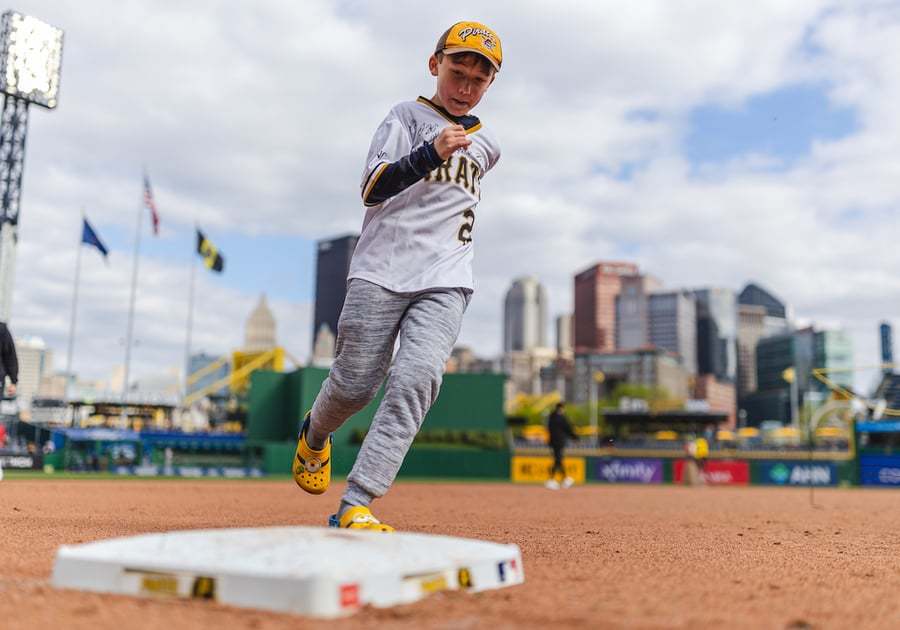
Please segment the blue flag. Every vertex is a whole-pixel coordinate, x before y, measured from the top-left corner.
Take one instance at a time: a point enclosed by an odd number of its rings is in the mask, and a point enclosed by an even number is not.
[[[83,221],[82,243],[94,246],[101,252],[104,257],[108,257],[108,250],[89,223],[86,218]]]

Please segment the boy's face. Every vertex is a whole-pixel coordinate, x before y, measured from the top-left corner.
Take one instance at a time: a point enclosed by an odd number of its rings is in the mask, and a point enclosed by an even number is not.
[[[433,54],[429,60],[429,68],[432,75],[437,77],[436,102],[454,116],[466,115],[478,104],[492,82],[495,74],[493,70],[485,70],[484,66],[474,55],[460,54],[444,54],[440,60]]]

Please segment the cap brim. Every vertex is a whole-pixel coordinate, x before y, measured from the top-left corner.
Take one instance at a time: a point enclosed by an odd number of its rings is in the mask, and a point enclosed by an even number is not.
[[[473,48],[465,47],[450,47],[442,50],[441,52],[449,55],[467,52],[475,53],[483,57],[488,60],[498,73],[500,70],[500,65],[492,58],[481,51]]]

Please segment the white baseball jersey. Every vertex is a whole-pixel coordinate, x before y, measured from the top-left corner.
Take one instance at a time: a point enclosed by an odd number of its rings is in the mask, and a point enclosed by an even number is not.
[[[376,131],[370,147],[362,180],[362,197],[368,206],[359,240],[351,262],[348,278],[361,278],[396,292],[414,292],[432,288],[456,287],[473,290],[473,236],[481,179],[498,161],[501,152],[495,138],[474,116],[454,117],[428,99],[421,97],[417,101],[404,102],[394,106]],[[454,123],[463,124],[472,142],[468,148],[458,150],[440,166],[397,194],[375,205],[371,203],[372,193],[388,165],[433,141],[443,128]]]

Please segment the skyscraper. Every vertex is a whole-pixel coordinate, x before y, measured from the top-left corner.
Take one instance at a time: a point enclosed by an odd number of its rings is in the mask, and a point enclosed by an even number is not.
[[[708,288],[694,291],[697,315],[697,338],[698,374],[712,374],[718,379],[734,383],[737,376],[737,300],[733,291],[726,288]]]
[[[538,347],[546,347],[547,309],[547,300],[545,288],[533,277],[524,277],[515,280],[506,294],[504,305],[504,352],[521,351],[529,351]]]
[[[882,364],[888,365],[893,364],[893,351],[892,328],[889,322],[882,322],[879,327],[880,333],[881,357]],[[889,367],[886,371],[892,371]]]
[[[790,309],[770,292],[755,283],[748,283],[738,296],[738,303],[742,305],[763,307],[765,311],[762,336],[766,337],[787,332],[790,327]]]
[[[696,304],[693,294],[687,291],[674,291],[651,294],[648,299],[647,305],[648,339],[650,345],[666,350],[678,356],[681,364],[689,374],[697,374]]]
[[[315,303],[312,333],[313,344],[323,324],[327,326],[329,331],[336,336],[338,331],[337,324],[346,295],[346,285],[351,259],[359,237],[353,234],[336,238],[321,240],[317,244]]]
[[[646,347],[649,343],[648,298],[650,293],[661,288],[661,283],[654,277],[647,275],[622,276],[620,291],[616,298],[616,339],[615,346],[617,350],[628,350]]]
[[[596,353],[611,352],[615,350],[616,316],[616,298],[619,294],[623,276],[634,276],[638,274],[638,268],[634,263],[614,262],[600,262],[576,275],[574,279],[574,297],[575,301],[574,320],[574,344],[576,353]]]
[[[564,314],[556,317],[556,348],[558,355],[571,358],[573,354],[573,318],[572,314]]]
[[[32,399],[38,392],[42,379],[52,374],[53,354],[41,337],[26,337],[14,339],[19,366],[19,374],[17,390],[17,397],[20,405],[24,408],[30,408]]]
[[[800,405],[806,400],[823,401],[828,394],[828,387],[813,377],[812,372],[814,368],[835,370],[828,375],[829,379],[845,387],[853,387],[853,351],[851,338],[843,330],[816,330],[811,327],[759,339],[756,349],[757,379],[757,392],[745,396],[740,405],[748,412],[749,420],[754,424],[764,420],[774,420],[787,421],[791,419],[790,383],[785,378],[785,370],[793,367],[795,376]]]
[[[813,368],[836,370],[828,374],[829,379],[845,387],[853,387],[853,370],[854,364],[852,339],[848,333],[841,329],[815,331],[813,342]],[[830,392],[829,387],[817,379],[810,377],[810,388],[824,396]]]
[[[737,335],[738,353],[738,394],[741,396],[757,390],[756,359],[756,348],[760,339],[766,337],[765,326],[766,310],[764,306],[748,304],[738,304],[738,331]]]
[[[741,397],[757,390],[756,347],[760,339],[783,334],[790,330],[789,310],[784,303],[767,290],[754,283],[748,283],[738,295],[738,321],[737,342],[738,364],[738,395]]]

